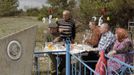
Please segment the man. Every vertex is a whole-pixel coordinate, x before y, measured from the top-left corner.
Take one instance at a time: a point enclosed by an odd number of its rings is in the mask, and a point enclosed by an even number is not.
[[[106,62],[107,62],[104,55],[108,53],[112,48],[115,41],[115,37],[113,33],[110,31],[110,27],[109,27],[108,23],[103,23],[100,27],[100,31],[102,35],[101,34],[101,38],[98,45],[99,54],[100,56],[98,61],[96,67],[95,71],[101,75],[105,75],[105,71],[104,64],[106,66],[107,65]]]
[[[75,37],[75,23],[71,16],[71,15],[70,11],[66,10],[64,10],[63,13],[63,19],[62,19],[58,21],[57,20],[58,29],[60,30],[58,30],[60,34],[59,38],[58,36],[57,39],[54,40],[54,42],[56,42],[60,40],[67,39],[65,38],[70,38],[70,39],[73,44]]]
[[[111,49],[115,41],[115,37],[113,33],[110,31],[110,27],[109,27],[108,23],[103,23],[100,27],[100,31],[102,35],[101,34],[101,38],[98,45],[98,49],[99,51],[104,50],[106,54],[110,49]]]
[[[46,40],[44,41],[51,42],[56,38],[59,36],[58,29],[58,27],[56,23],[55,22],[51,22],[48,27],[48,31],[46,31],[48,32],[44,31],[46,38]]]
[[[43,31],[45,32],[46,40],[44,41],[49,42],[51,42],[56,38],[59,36],[58,29],[58,27],[56,23],[52,21],[49,25],[48,27],[48,31],[46,32],[47,31]],[[56,57],[55,59],[56,55],[50,54],[49,55],[49,56],[51,60],[51,66],[50,64],[51,70],[51,75],[56,75]]]
[[[101,35],[99,28],[97,25],[98,24],[94,21],[90,21],[89,23],[89,27],[91,31],[91,36],[87,39],[85,40],[85,44],[86,43],[91,46],[93,47],[97,47],[100,39]]]
[[[98,46],[98,45],[101,35],[99,27],[98,27],[96,22],[92,20],[89,22],[89,27],[91,31],[91,33],[89,34],[91,34],[89,38],[85,40],[85,43],[89,45],[90,46],[94,47],[92,48],[97,48]],[[89,54],[87,55],[83,55],[82,58],[83,60],[87,61],[91,60],[89,61],[94,60],[98,60],[98,53],[95,51],[91,51],[87,53]],[[92,62],[88,63],[89,65],[92,64],[92,67],[91,68],[95,69],[96,62]]]
[[[64,10],[63,13],[63,19],[61,19],[56,22],[58,26],[59,37],[58,37],[52,42],[54,43],[60,41],[62,41],[68,38],[70,39],[71,43],[74,43],[75,35],[75,23],[73,19],[72,18],[71,14],[69,10]],[[60,56],[61,60],[62,59],[60,64],[59,67],[59,71],[62,72],[61,75],[65,75],[65,59],[66,61],[65,55]]]

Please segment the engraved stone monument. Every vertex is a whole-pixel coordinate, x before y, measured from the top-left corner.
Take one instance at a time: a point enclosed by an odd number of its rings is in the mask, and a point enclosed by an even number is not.
[[[32,66],[33,52],[35,44],[35,40],[36,30],[37,27],[34,25],[29,25],[19,26],[19,23],[16,27],[12,27],[14,26],[14,24],[10,24],[4,27],[4,23],[2,27],[2,25],[0,25],[0,75],[31,75],[32,73]]]

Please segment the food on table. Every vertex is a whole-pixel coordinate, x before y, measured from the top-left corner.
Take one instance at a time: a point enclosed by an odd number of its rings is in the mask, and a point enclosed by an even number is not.
[[[48,44],[48,50],[55,50],[56,48],[54,45],[50,44]]]

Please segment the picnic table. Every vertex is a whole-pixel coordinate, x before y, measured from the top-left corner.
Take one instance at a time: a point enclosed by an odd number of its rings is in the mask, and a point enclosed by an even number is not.
[[[39,57],[43,57],[45,53],[45,55],[48,54],[46,55],[52,54],[56,56],[57,63],[59,63],[59,56],[65,56],[66,54],[66,47],[59,44],[54,44],[52,48],[48,48],[48,46],[44,46],[46,47],[41,51],[38,51],[34,52],[35,56],[36,67],[37,65],[36,70],[37,71],[36,75],[39,75],[38,59]],[[70,54],[78,54],[87,53],[91,51],[98,51],[96,49],[91,47],[92,46],[81,44],[72,44],[70,47]],[[58,64],[56,65],[57,73],[58,75]]]

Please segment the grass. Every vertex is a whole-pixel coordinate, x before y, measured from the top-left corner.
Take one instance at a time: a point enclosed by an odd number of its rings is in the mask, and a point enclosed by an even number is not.
[[[9,17],[7,18],[0,18],[0,37],[2,37],[8,35],[12,33],[14,33],[23,29],[29,27],[33,25],[37,25],[32,22],[35,22],[28,19],[18,18],[13,18]]]
[[[42,23],[42,21],[38,21],[36,17],[2,17],[4,18],[0,18],[0,38],[1,38],[10,34],[13,33],[17,32],[31,26],[36,25],[38,26],[36,38],[36,50],[41,50],[41,49],[43,45],[45,35],[44,35],[43,31],[46,30],[47,30],[47,24]],[[48,61],[48,59],[47,58],[43,58],[42,60],[41,58],[39,62],[41,67],[41,71],[43,72],[47,71],[47,66],[46,65]],[[44,75],[44,73],[42,74]]]
[[[36,42],[40,42],[36,44],[38,45],[42,45],[39,43],[42,43],[44,38],[44,36],[43,31],[47,29],[47,24],[42,23],[42,21],[38,21],[37,18],[33,17],[3,17],[5,18],[0,18],[0,38],[4,36],[8,35],[12,33],[14,33],[23,29],[31,26],[36,25],[38,26],[36,40]]]

